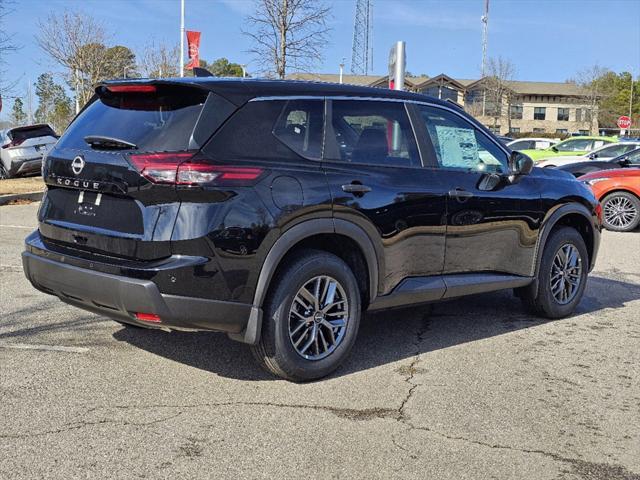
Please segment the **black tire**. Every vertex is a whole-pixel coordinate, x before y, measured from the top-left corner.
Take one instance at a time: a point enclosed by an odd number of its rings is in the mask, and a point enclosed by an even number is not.
[[[303,250],[290,259],[274,280],[265,302],[261,337],[257,345],[252,347],[252,353],[259,363],[269,372],[288,380],[297,382],[314,380],[328,375],[340,366],[347,358],[356,338],[360,322],[361,308],[361,297],[356,279],[347,264],[334,254],[316,250]],[[344,311],[346,316],[346,325],[343,330],[338,329],[340,339],[332,351],[326,350],[324,358],[309,360],[297,351],[290,336],[290,317],[306,325],[301,330],[305,336],[315,321],[302,322],[291,312],[294,301],[301,289],[318,277],[329,277],[338,284],[347,301]],[[301,345],[305,345],[312,338],[310,332]],[[317,322],[315,328],[321,330]],[[314,336],[319,339],[319,333]],[[335,332],[331,331],[332,338]]]
[[[640,199],[631,193],[619,191],[620,192],[614,192],[606,196],[601,202],[603,211],[602,215],[603,219],[603,225],[607,230],[621,232],[627,232],[636,229],[640,223]],[[610,215],[615,212],[614,208],[622,205],[626,206],[628,214],[626,216]]]
[[[8,179],[11,178],[4,165],[1,161],[0,164],[0,180],[4,179]]]
[[[560,227],[551,233],[544,247],[537,277],[538,288],[536,292],[533,285],[519,289],[515,292],[521,299],[526,309],[534,314],[551,319],[562,318],[572,314],[582,298],[586,284],[589,265],[589,259],[584,239],[576,230],[570,227]],[[561,249],[570,246],[575,248],[579,256],[580,270],[579,275],[574,274],[574,278],[580,278],[574,294],[564,303],[558,300],[552,290],[552,272],[556,272],[554,262]]]

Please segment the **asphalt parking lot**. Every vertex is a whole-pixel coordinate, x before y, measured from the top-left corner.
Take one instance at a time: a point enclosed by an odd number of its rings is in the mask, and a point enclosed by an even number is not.
[[[34,227],[37,204],[0,207],[0,478],[319,478],[541,479],[640,479],[640,232],[622,235],[605,232],[598,262],[576,316],[548,323],[524,314],[511,292],[487,294],[455,302],[370,315],[365,319],[349,363],[325,381],[297,385],[270,377],[254,364],[248,349],[218,333],[168,333],[121,327],[115,322],[70,307],[33,289],[23,276],[20,258],[23,237]]]

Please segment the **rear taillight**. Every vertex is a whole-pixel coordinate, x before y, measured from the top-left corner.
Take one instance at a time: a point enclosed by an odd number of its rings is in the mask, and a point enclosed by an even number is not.
[[[14,140],[7,144],[2,146],[2,148],[6,149],[12,147],[18,146],[22,144],[26,139],[22,138],[24,139]]]
[[[258,179],[263,173],[263,169],[254,167],[244,167],[219,165],[194,158],[193,152],[164,152],[160,153],[140,154],[131,154],[130,159],[138,171],[145,177],[154,183],[182,185],[229,184],[239,185],[245,183],[251,183]]]
[[[105,88],[112,93],[155,93],[157,90],[156,86],[152,85],[110,85]]]

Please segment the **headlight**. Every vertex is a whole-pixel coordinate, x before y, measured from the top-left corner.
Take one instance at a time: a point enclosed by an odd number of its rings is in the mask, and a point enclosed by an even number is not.
[[[586,180],[582,182],[584,183],[591,186],[599,182],[604,181],[609,179],[607,178],[593,178],[595,179]]]

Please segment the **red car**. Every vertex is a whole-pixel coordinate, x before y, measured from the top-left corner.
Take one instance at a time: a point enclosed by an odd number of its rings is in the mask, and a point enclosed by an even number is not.
[[[589,173],[580,177],[579,180],[589,185],[602,205],[603,224],[606,229],[614,231],[632,231],[640,224],[640,168],[626,168],[622,169],[603,170]]]

